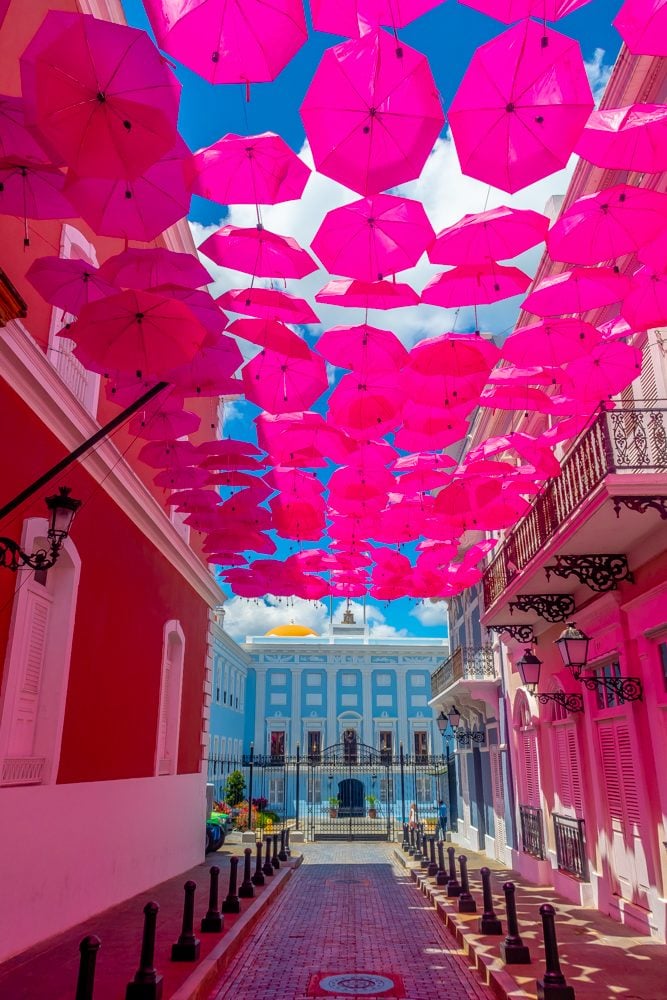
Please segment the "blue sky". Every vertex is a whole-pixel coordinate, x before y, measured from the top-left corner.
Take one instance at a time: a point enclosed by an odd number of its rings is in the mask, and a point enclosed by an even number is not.
[[[241,86],[213,86],[181,66],[175,69],[183,85],[180,125],[182,135],[193,150],[210,144],[227,132],[246,134],[269,130],[277,132],[298,152],[305,139],[298,109],[324,49],[342,40],[335,36],[311,31],[309,40],[274,83],[253,86],[249,103]],[[475,48],[506,29],[503,24],[451,0],[447,1],[398,33],[402,41],[427,54],[446,110]],[[584,60],[590,64],[591,85],[600,87],[620,48],[620,38],[611,24],[621,1],[596,0],[551,27],[580,40]],[[414,601],[400,600],[387,607],[369,601],[370,619],[376,634],[443,635],[444,607],[417,608]],[[443,206],[443,187],[424,175],[422,187],[401,192],[422,198],[437,230],[467,212],[483,209],[486,186],[474,182],[457,183],[444,190],[444,197],[450,196],[450,204]],[[323,609],[307,609],[299,602],[287,609],[282,605],[257,610],[257,604],[236,602],[230,603],[230,628],[239,638],[247,631],[259,631],[292,617],[318,627],[327,615]],[[406,343],[448,328],[446,316],[423,318],[420,330],[406,329],[399,312],[383,315],[380,325],[393,326]],[[301,213],[319,213],[319,219],[327,209],[352,199],[348,191],[324,180]],[[217,227],[227,214],[225,207],[194,197],[190,217],[200,238],[207,227]],[[510,299],[482,318],[484,326],[500,335],[511,328],[519,301]],[[234,436],[252,438],[250,419],[259,411],[249,403],[234,404],[228,430]],[[277,224],[268,221],[269,228],[297,237],[305,246],[303,229],[312,238],[302,219],[276,212]],[[568,176],[553,178],[553,186],[547,181],[520,206],[542,208],[549,194],[563,192]],[[122,0],[129,24],[148,29],[148,23],[140,0]],[[217,276],[219,289],[240,283],[221,273]],[[536,265],[539,254],[517,262],[529,271]],[[456,317],[458,329],[473,328],[470,316]],[[245,224],[242,210],[232,220],[238,224]],[[434,158],[430,170],[442,169]],[[291,550],[288,542],[281,551],[285,556]],[[362,321],[345,314],[345,322]],[[314,288],[325,282],[321,274]],[[339,311],[334,321],[344,322]],[[303,295],[297,285],[289,289]]]

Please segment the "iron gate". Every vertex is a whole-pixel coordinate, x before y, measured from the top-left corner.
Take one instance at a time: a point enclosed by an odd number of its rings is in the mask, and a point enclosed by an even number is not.
[[[374,748],[351,739],[324,749],[320,754],[311,755],[307,760],[307,824],[306,835],[309,840],[337,839],[356,840],[393,840],[395,795],[393,780],[392,758],[383,757],[382,753]]]

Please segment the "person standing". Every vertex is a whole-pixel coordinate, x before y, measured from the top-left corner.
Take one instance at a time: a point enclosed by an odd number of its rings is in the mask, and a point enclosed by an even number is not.
[[[441,839],[445,841],[447,830],[447,818],[448,814],[447,807],[444,801],[440,799],[438,813],[438,826],[440,831]]]
[[[410,806],[409,815],[409,827],[414,830],[417,826],[417,810],[416,803],[413,802]]]

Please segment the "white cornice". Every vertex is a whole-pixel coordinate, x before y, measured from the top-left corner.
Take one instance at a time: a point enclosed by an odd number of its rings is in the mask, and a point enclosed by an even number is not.
[[[180,535],[158,502],[139,479],[113,443],[107,438],[78,461],[84,468],[210,607],[222,604],[225,598],[207,569]],[[5,380],[69,452],[73,450],[99,429],[99,425],[64,384],[58,373],[38,345],[19,321],[13,321],[0,331],[0,362]],[[44,469],[36,468],[35,475],[39,475]]]

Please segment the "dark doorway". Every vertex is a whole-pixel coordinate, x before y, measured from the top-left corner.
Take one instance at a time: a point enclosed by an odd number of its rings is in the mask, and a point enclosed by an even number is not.
[[[361,780],[351,778],[347,778],[338,783],[339,813],[339,817],[350,817],[348,816],[360,817],[365,815],[365,803],[364,786]]]

